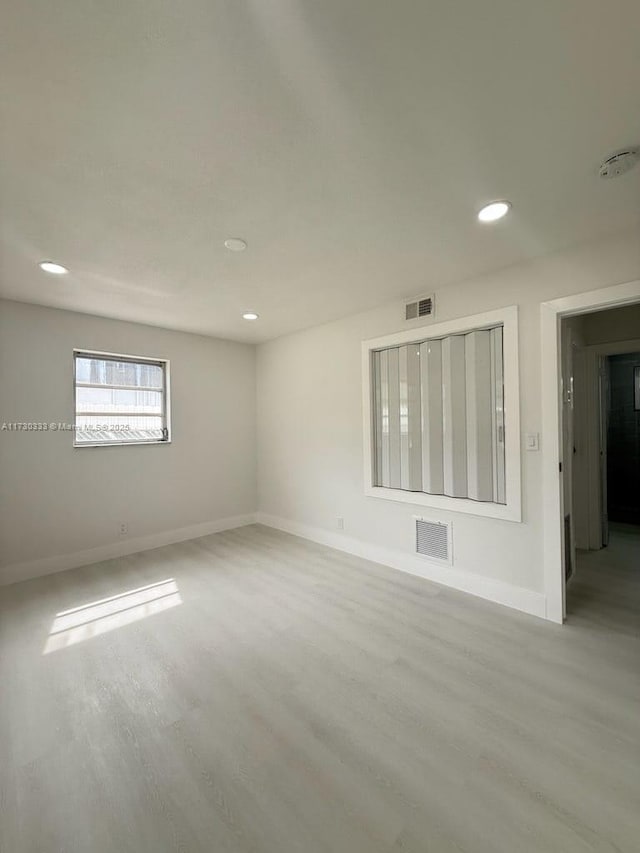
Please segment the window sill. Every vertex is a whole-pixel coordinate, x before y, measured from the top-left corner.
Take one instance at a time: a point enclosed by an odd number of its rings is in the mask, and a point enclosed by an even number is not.
[[[490,502],[483,502],[465,498],[450,497],[445,495],[434,495],[422,492],[407,491],[393,488],[371,486],[365,489],[366,496],[380,499],[406,503],[446,511],[516,522],[522,522],[520,502],[516,502],[515,506]]]
[[[113,447],[136,446],[149,446],[168,445],[172,443],[171,439],[166,440],[138,441],[107,442],[91,443],[74,443],[73,445],[74,449],[91,448],[106,448]]]

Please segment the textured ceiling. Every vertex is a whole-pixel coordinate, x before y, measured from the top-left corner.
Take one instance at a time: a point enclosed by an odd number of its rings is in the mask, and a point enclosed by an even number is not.
[[[630,0],[489,0],[373,2],[369,0],[108,0],[22,0],[4,8],[1,61],[0,292],[8,298],[244,340],[263,340],[398,298],[434,289],[526,259],[640,224],[640,168],[613,182],[598,179],[598,164],[611,150],[640,141],[640,3]],[[483,201],[506,196],[514,205],[512,216],[493,226],[477,224],[474,214]],[[64,279],[43,274],[36,265],[49,258],[70,267]],[[222,246],[229,235],[247,239],[248,251],[235,255]],[[239,317],[250,308],[262,317],[252,325]]]

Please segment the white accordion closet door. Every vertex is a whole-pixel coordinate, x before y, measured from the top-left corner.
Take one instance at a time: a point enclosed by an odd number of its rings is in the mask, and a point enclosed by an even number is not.
[[[465,335],[466,389],[467,477],[467,496],[471,499],[482,501],[493,501],[493,440],[491,353],[491,331],[475,331]]]
[[[493,501],[502,504],[506,504],[505,467],[505,435],[504,412],[504,375],[503,352],[503,327],[498,327],[491,330],[491,369],[492,435]]]
[[[444,494],[443,443],[443,405],[442,382],[442,340],[424,341],[420,346],[421,396],[422,458],[422,487],[424,492],[432,494]]]
[[[375,351],[372,356],[373,440],[374,485],[485,502],[505,503],[505,469],[503,359],[502,327],[497,327]]]
[[[421,416],[420,387],[420,348],[418,344],[411,344],[399,348],[400,406],[401,477],[402,490],[422,491]]]
[[[387,350],[388,366],[388,400],[389,448],[389,484],[391,488],[401,488],[401,464],[400,441],[400,397],[399,374],[399,347]]]
[[[443,409],[443,448],[444,494],[453,497],[467,497],[467,481],[466,390],[465,335],[455,335],[442,339],[442,387]]]
[[[374,425],[374,460],[376,467],[374,479],[375,485],[386,487],[390,486],[389,469],[389,412],[388,389],[388,351],[384,350],[375,353],[373,362],[374,374],[374,404],[375,408]]]

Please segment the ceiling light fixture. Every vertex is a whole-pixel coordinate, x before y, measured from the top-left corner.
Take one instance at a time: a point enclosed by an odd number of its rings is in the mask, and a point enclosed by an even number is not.
[[[225,247],[231,251],[238,252],[244,251],[247,247],[246,241],[240,238],[235,237],[233,238],[229,238],[224,241]]]
[[[247,312],[242,315],[243,319],[253,321],[253,320],[257,320],[259,317],[258,313],[252,312]]]
[[[621,150],[611,155],[601,164],[599,172],[601,178],[608,179],[618,177],[633,168],[640,161],[640,155],[637,149],[631,148]]]
[[[42,270],[48,273],[58,275],[62,275],[68,273],[68,269],[61,265],[54,262],[48,261],[42,261],[39,265]]]
[[[511,203],[505,200],[501,200],[492,202],[484,206],[478,213],[478,218],[480,222],[487,223],[494,222],[504,217],[511,210]]]

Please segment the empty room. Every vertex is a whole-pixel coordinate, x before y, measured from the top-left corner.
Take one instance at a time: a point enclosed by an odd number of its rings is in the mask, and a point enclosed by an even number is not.
[[[0,852],[26,853],[639,853],[640,835],[640,6],[630,0],[490,0],[486,3],[277,0],[114,0],[103,2],[25,0],[4,6],[0,73]]]

